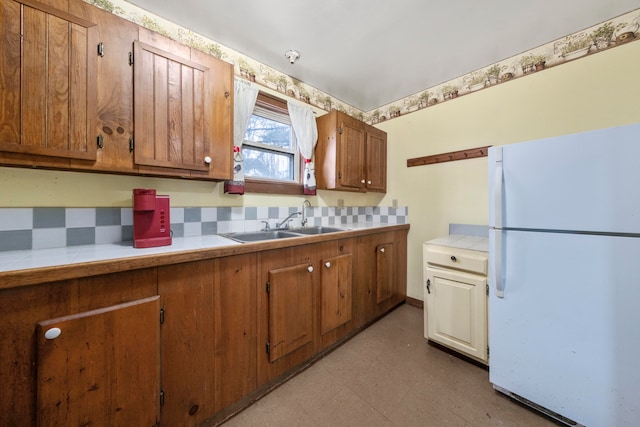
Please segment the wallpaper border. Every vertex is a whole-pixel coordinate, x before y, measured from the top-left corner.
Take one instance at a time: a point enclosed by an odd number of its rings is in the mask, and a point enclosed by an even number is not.
[[[367,112],[358,109],[297,79],[282,73],[236,51],[131,4],[124,0],[82,0],[88,3],[177,41],[233,64],[236,76],[276,91],[288,97],[294,98],[326,111],[336,109],[360,120],[373,124],[392,119],[475,92],[616,47],[631,42],[640,40],[640,8],[545,44],[432,87]]]

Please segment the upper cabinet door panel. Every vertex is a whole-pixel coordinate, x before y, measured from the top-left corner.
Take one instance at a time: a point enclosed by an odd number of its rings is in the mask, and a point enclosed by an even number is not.
[[[339,132],[341,132],[339,151],[338,181],[341,186],[356,188],[358,189],[364,187],[364,180],[365,176],[364,169],[364,149],[365,139],[364,130],[361,128],[360,123],[352,124],[349,117],[345,117],[345,119],[340,125]]]
[[[1,3],[0,24],[1,43],[0,56],[0,151],[77,159],[96,160],[96,146],[94,133],[96,117],[96,50],[97,40],[95,24],[49,6],[30,0],[13,1],[9,0]]]
[[[211,113],[210,98],[205,95],[210,92],[204,89],[210,87],[210,72],[207,67],[138,41],[134,41],[134,110],[135,162],[142,165],[191,170],[207,171],[209,167],[204,158],[209,156],[210,132],[207,128],[207,118]]]
[[[367,191],[386,192],[387,158],[387,137],[386,133],[372,126],[367,126],[366,156],[367,174]]]

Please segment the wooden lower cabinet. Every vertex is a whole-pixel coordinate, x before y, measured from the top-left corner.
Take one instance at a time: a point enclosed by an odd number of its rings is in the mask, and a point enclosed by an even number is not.
[[[158,292],[161,298],[164,321],[162,325],[162,389],[164,396],[164,403],[161,409],[161,426],[196,426],[250,393],[256,388],[256,331],[255,254],[242,255],[166,266],[158,269]]]
[[[257,373],[256,353],[257,349],[257,295],[255,291],[256,275],[256,254],[252,253],[217,259],[215,271],[216,282],[214,297],[215,329],[215,402],[216,412],[226,409],[248,395],[256,389]]]
[[[2,399],[0,399],[0,426],[36,426],[38,421],[37,380],[37,365],[46,365],[45,353],[37,351],[37,344],[41,338],[37,330],[39,322],[116,306],[151,297],[157,296],[157,269],[142,269],[133,271],[108,274],[78,279],[50,282],[37,285],[0,290],[0,316],[3,320],[0,324],[0,377],[3,383]],[[141,362],[146,363],[147,359],[137,360],[138,353],[129,354],[128,362],[133,366]],[[105,335],[87,329],[87,336],[93,336],[99,342]],[[149,396],[149,402],[158,403],[158,395]],[[65,369],[78,371],[80,367],[68,364]],[[138,389],[132,388],[129,393],[140,393]],[[56,425],[75,425],[71,422]],[[65,329],[59,337],[64,337]],[[153,320],[158,319],[157,312]],[[128,425],[140,425],[136,423]]]
[[[313,315],[316,301],[315,286],[317,273],[310,250],[301,250],[297,247],[262,252],[258,256],[258,279],[256,284],[258,299],[258,325],[259,323],[257,356],[258,366],[258,386],[262,385],[312,357],[318,347],[313,332],[316,326],[316,319]]]
[[[155,426],[160,419],[160,370],[159,357],[160,351],[159,298],[155,296],[149,298],[40,322],[37,327],[37,417],[39,426],[87,425],[100,426]]]
[[[164,321],[161,326],[162,334],[161,363],[162,390],[164,395],[164,403],[161,409],[162,425],[170,426],[175,425],[196,426],[215,412],[215,392],[213,386],[215,381],[214,348],[215,341],[214,318],[214,260],[206,260],[166,266],[158,268],[158,292],[160,296]]]
[[[387,312],[406,298],[406,281],[407,233],[403,230],[367,235],[357,239],[357,255],[355,273],[357,280],[354,289],[354,328],[360,328]]]
[[[406,229],[351,238],[182,263],[0,290],[0,376],[3,380],[3,397],[0,401],[0,426],[58,425],[187,426],[213,425],[239,410],[273,386],[404,300],[406,281]],[[62,331],[57,339],[45,339],[45,333],[56,327]]]

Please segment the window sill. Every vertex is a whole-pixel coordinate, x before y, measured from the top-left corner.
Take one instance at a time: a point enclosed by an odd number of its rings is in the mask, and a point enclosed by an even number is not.
[[[245,193],[252,193],[274,194],[281,195],[304,195],[304,188],[302,184],[292,183],[282,183],[271,181],[267,181],[247,179],[245,181]]]

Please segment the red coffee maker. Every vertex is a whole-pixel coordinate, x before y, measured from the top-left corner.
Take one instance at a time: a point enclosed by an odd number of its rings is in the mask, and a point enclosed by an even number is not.
[[[171,245],[172,241],[170,226],[170,209],[169,196],[165,195],[156,195],[156,189],[133,189],[133,240],[135,248],[144,248]]]

